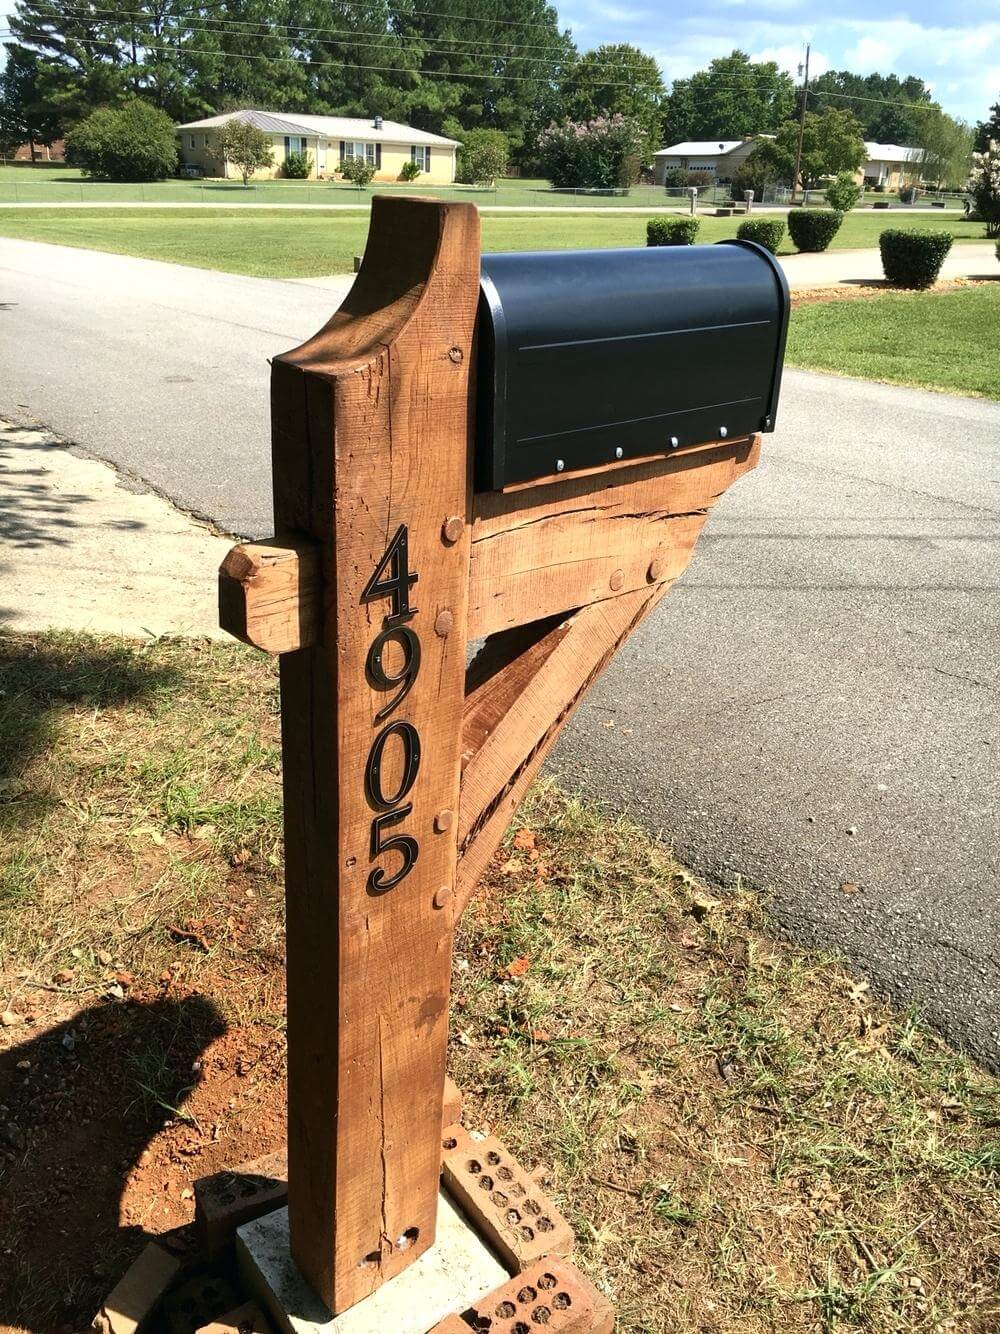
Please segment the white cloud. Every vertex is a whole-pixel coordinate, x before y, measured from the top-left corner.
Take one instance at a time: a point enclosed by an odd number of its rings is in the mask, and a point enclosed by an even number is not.
[[[759,63],[773,61],[783,70],[798,79],[800,66],[804,64],[805,51],[804,44],[785,44],[766,47],[751,54],[751,61]],[[832,68],[829,58],[821,51],[813,49],[810,54],[810,78],[816,77]]]

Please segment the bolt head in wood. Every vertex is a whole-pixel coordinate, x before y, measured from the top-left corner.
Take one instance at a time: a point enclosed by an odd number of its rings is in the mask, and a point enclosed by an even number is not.
[[[434,818],[434,830],[439,833],[446,832],[452,827],[454,820],[454,813],[449,809],[445,809],[438,812]]]
[[[647,579],[651,582],[658,581],[664,577],[666,570],[666,562],[661,558],[657,557],[652,560],[647,571]]]
[[[464,530],[465,522],[462,516],[455,515],[447,517],[442,526],[442,535],[444,540],[449,543],[454,543],[458,541]]]
[[[610,588],[614,591],[618,591],[624,586],[624,576],[623,571],[619,569],[613,572],[609,581]]]
[[[446,637],[451,632],[454,622],[454,617],[450,610],[445,609],[439,612],[435,621],[434,626],[435,633],[440,637]]]
[[[463,350],[460,347],[454,346],[449,351],[448,355],[451,361],[457,364],[462,363],[464,356]]]
[[[442,886],[434,893],[433,903],[435,908],[442,909],[446,907],[452,900],[454,893],[453,889],[449,886]]]

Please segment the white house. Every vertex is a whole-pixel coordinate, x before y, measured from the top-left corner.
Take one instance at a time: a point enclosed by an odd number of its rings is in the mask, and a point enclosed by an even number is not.
[[[860,183],[871,186],[882,186],[894,191],[907,179],[919,179],[919,164],[922,157],[922,150],[911,147],[865,141],[866,159],[857,174]]]
[[[193,121],[176,127],[182,163],[200,168],[209,177],[239,177],[240,172],[222,157],[218,143],[218,130],[234,117],[265,131],[272,145],[272,165],[255,173],[259,179],[280,176],[285,157],[292,152],[309,152],[312,178],[334,176],[347,158],[363,157],[375,167],[375,180],[390,181],[399,179],[404,162],[417,162],[424,183],[449,184],[455,181],[457,141],[377,116],[365,119],[293,113],[275,113],[246,109]]]
[[[740,139],[683,142],[661,149],[654,154],[654,181],[663,186],[668,171],[676,170],[708,172],[716,182],[729,181],[752,151],[759,138],[772,136],[746,136]]]

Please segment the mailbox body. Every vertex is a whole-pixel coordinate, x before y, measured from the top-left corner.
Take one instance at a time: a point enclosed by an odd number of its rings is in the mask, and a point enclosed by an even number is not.
[[[490,254],[482,257],[478,329],[476,487],[488,491],[545,477],[774,428],[788,317],[788,287],[780,266],[769,251],[751,242],[726,242],[716,245],[605,250]]]

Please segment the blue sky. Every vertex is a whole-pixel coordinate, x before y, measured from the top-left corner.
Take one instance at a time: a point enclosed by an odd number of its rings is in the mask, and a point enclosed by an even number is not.
[[[807,41],[812,43],[811,72],[845,68],[861,74],[873,72],[920,75],[931,85],[935,97],[949,114],[974,123],[985,117],[988,107],[1000,97],[1000,0],[962,0],[948,4],[923,0],[895,6],[855,0],[836,0],[832,5],[800,0],[675,0],[670,4],[618,3],[614,0],[555,0],[563,25],[570,27],[580,50],[610,42],[631,42],[656,57],[667,81],[685,76],[738,47],[755,59],[774,60],[794,76]]]
[[[667,81],[686,76],[738,46],[754,59],[773,60],[794,75],[807,41],[812,43],[811,71],[819,73],[828,68],[922,76],[931,86],[937,99],[950,114],[974,123],[985,117],[988,107],[1000,97],[1000,0],[952,0],[952,4],[921,0],[890,7],[859,0],[836,0],[834,6],[801,0],[675,0],[671,3],[619,3],[615,0],[555,0],[562,25],[570,28],[581,51],[608,42],[632,42],[656,57]],[[0,0],[0,27],[12,7],[8,0]]]

